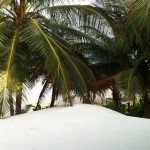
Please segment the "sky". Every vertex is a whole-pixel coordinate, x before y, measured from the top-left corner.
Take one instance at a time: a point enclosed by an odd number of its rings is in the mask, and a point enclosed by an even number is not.
[[[74,0],[74,4],[79,4],[84,5],[85,4],[89,4],[94,0]]]

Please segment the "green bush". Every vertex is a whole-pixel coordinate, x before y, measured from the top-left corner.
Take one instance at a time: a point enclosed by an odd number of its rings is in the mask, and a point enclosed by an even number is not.
[[[103,106],[112,110],[115,110],[115,102],[113,101],[111,102],[110,102],[104,105]],[[120,111],[121,113],[125,114],[126,110],[125,104],[121,104]]]
[[[114,102],[110,102],[104,105],[103,106],[110,109],[114,110],[115,108],[115,103]]]
[[[133,105],[130,106],[130,111],[129,113],[129,109],[127,104],[121,104],[120,112],[126,115],[138,117],[142,117],[143,115],[143,104],[142,106],[140,102],[137,102],[133,108]],[[108,108],[112,110],[115,110],[115,102],[114,101],[110,102],[102,106]]]
[[[140,117],[144,116],[143,115],[144,110],[143,105],[142,106],[139,102],[135,104],[134,109],[132,105],[131,106],[131,112],[130,116]]]

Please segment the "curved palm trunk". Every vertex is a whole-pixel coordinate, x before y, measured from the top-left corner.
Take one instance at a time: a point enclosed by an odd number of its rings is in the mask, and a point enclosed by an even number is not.
[[[54,107],[54,105],[56,98],[57,90],[56,92],[56,88],[53,84],[52,95],[52,97],[50,105],[50,107]]]
[[[16,93],[16,115],[23,113],[21,112],[22,104],[22,85],[20,88]]]
[[[55,85],[53,85],[52,93],[51,104],[50,102],[50,107],[54,107],[55,102],[58,96],[58,91]]]
[[[48,79],[45,83],[39,96],[37,104],[36,109],[37,110],[41,109],[41,99],[43,95],[46,90],[47,86],[48,88],[49,83]]]
[[[115,110],[119,112],[120,112],[121,103],[121,99],[119,91],[117,89],[116,85],[113,85],[112,89],[112,93],[113,99],[115,103]]]

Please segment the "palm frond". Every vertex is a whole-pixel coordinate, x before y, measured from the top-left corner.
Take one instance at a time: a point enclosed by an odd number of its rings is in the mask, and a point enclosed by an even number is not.
[[[1,84],[0,89],[0,111],[1,117],[8,111],[9,105],[8,101],[9,97],[9,90],[15,91],[13,90],[17,89],[15,87],[16,84],[15,81],[12,77],[12,70],[13,64],[12,66],[15,50],[15,46],[16,46],[18,30],[17,29],[14,33],[14,34],[10,42],[10,47],[9,51],[8,56],[6,67],[6,70],[1,72],[0,77],[0,86]]]
[[[138,93],[139,94],[143,94],[148,87],[149,89],[149,77],[148,77],[149,75],[147,71],[147,68],[145,68],[147,64],[145,63],[147,62],[143,62],[141,63],[136,63],[138,64],[133,67],[133,68],[123,72],[122,71],[119,75],[118,73],[117,79],[117,83],[120,90],[122,90],[126,91],[128,97],[134,97],[134,95]]]
[[[106,77],[98,80],[93,84],[92,88],[92,92],[96,93],[97,92],[104,93],[102,92],[109,90],[107,89],[112,89],[112,88],[116,83],[115,79],[116,81],[115,76],[110,76],[112,77]]]
[[[147,45],[149,45],[150,33],[150,29],[149,25],[150,19],[149,14],[150,16],[150,2],[146,0],[147,1],[142,1],[136,0],[138,1],[133,0],[135,1],[128,1],[129,6],[130,10],[128,13],[128,17],[125,18],[126,22],[124,28],[124,30],[119,34],[121,35],[120,40],[118,40],[121,45],[121,48],[125,48],[123,49],[129,51],[132,49],[147,49]]]
[[[77,25],[84,26],[96,26],[94,27],[104,32],[106,32],[106,30],[104,30],[104,25],[106,29],[106,25],[108,28],[111,27],[112,22],[112,18],[110,17],[109,16],[106,11],[101,8],[94,7],[86,5],[63,5],[61,6],[54,6],[45,8],[47,12],[47,14],[52,21],[58,21],[63,19],[65,23],[66,21],[67,23],[72,25],[72,27]],[[106,20],[107,18],[107,22]]]
[[[13,0],[0,0],[0,8],[5,8],[9,5],[10,5]]]
[[[22,33],[22,40],[30,46],[32,51],[36,51],[40,52],[45,59],[45,69],[48,70],[49,74],[51,74],[52,80],[57,86],[58,90],[63,93],[69,93],[69,89],[70,85],[72,82],[77,85],[79,85],[77,87],[83,91],[86,92],[86,86],[85,81],[87,78],[84,79],[82,76],[81,70],[79,70],[77,66],[83,66],[82,70],[86,69],[85,71],[91,72],[85,68],[87,68],[83,63],[83,62],[75,57],[72,52],[67,49],[64,49],[65,46],[63,47],[49,35],[46,34],[35,20],[31,20],[29,24],[24,29]],[[92,73],[88,74],[91,75],[91,74]]]

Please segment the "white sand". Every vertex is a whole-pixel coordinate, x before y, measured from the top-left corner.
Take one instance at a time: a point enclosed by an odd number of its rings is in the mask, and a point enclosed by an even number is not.
[[[78,104],[73,107],[59,107],[21,115],[13,117],[8,119],[0,120],[0,150],[150,150],[150,120],[124,116],[124,115],[118,113],[99,106]]]

